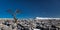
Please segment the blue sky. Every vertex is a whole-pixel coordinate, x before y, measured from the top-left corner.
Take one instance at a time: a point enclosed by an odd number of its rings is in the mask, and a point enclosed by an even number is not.
[[[17,17],[22,18],[28,18],[30,17],[34,18],[39,16],[40,17],[60,17],[60,0],[0,0],[0,18],[12,18],[11,14],[7,13],[6,10],[11,9],[15,11],[17,9],[21,9],[22,11],[22,13],[18,15],[17,16]]]

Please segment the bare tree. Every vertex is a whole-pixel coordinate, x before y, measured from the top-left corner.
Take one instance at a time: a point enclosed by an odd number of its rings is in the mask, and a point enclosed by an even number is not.
[[[15,23],[17,23],[18,18],[17,20],[16,15],[21,13],[21,10],[17,9],[14,11],[10,9],[8,9],[7,12],[13,16],[14,20]]]

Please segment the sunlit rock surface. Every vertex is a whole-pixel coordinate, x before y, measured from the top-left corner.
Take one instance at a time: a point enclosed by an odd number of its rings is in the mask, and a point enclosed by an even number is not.
[[[56,27],[60,28],[60,18],[42,18],[38,17],[34,19],[28,18],[30,19],[18,19],[18,22],[16,22],[23,26],[24,27],[18,26],[23,29],[24,28],[22,27],[27,28],[31,30],[32,29],[36,29],[36,26],[41,26],[39,27],[47,28],[51,26],[51,25],[55,25]],[[7,18],[8,19],[4,18],[0,18],[0,29],[9,30],[18,30],[17,24],[13,22],[14,19],[9,18],[11,19]],[[7,19],[8,21],[10,25],[11,26],[4,25],[3,22],[4,24]],[[14,29],[11,28],[14,27]],[[42,26],[42,24],[43,24],[43,25]]]

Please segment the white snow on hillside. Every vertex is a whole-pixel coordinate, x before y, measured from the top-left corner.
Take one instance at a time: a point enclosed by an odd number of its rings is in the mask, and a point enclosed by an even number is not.
[[[36,20],[40,19],[44,20],[48,20],[48,19],[52,20],[53,19],[60,20],[60,18],[53,18],[41,17],[36,17]]]

